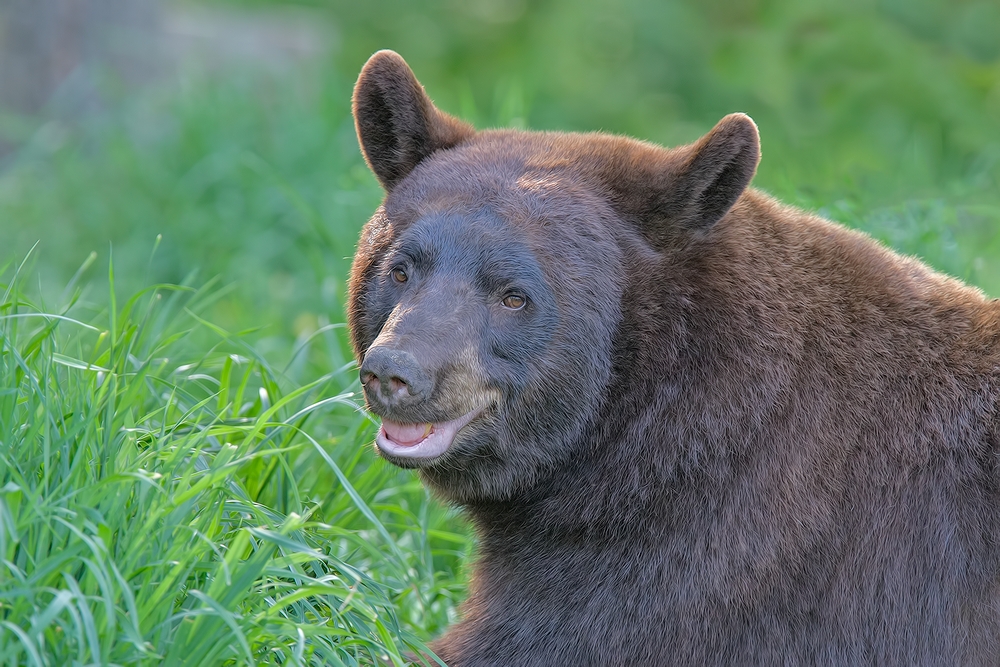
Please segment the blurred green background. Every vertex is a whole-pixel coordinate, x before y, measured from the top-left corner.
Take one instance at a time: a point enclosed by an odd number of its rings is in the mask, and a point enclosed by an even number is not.
[[[158,2],[110,0],[0,4],[0,23],[6,55],[36,47],[42,54],[0,67],[0,89],[18,73],[39,81],[29,100],[0,97],[0,258],[22,259],[34,243],[40,291],[57,293],[93,250],[102,268],[113,254],[119,284],[217,280],[224,288],[211,315],[233,329],[260,327],[259,343],[279,356],[290,340],[342,318],[344,281],[358,230],[381,197],[358,153],[349,112],[350,88],[364,60],[378,48],[394,48],[406,58],[439,106],[484,126],[610,131],[671,145],[694,140],[726,113],[744,110],[759,123],[764,153],[755,186],[869,233],[1000,296],[1000,5],[994,0],[834,0],[707,0],[693,1],[491,0],[416,2],[393,0],[282,3],[265,1]],[[93,270],[91,280],[99,295],[105,270]]]

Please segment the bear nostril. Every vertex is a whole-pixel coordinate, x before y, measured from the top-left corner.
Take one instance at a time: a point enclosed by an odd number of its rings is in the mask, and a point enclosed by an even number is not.
[[[369,400],[378,400],[386,404],[399,405],[427,399],[430,395],[433,388],[433,378],[409,351],[373,345],[366,354],[359,370],[359,376]]]

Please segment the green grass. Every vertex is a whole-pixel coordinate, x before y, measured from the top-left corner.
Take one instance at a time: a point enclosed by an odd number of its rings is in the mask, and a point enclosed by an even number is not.
[[[359,155],[349,108],[351,85],[365,59],[377,48],[395,48],[406,57],[441,108],[487,126],[613,131],[671,144],[693,140],[729,111],[747,111],[761,126],[763,157],[755,186],[858,229],[1000,297],[1000,54],[993,36],[1000,17],[986,0],[843,2],[596,0],[437,2],[316,0],[301,2],[334,27],[337,47],[329,59],[274,74],[232,68],[221,75],[187,70],[139,91],[125,91],[110,80],[99,115],[20,117],[0,110],[0,140],[17,146],[0,167],[0,664],[391,664],[453,622],[473,539],[458,514],[429,497],[414,476],[381,463],[371,452],[373,425],[358,409],[356,374],[342,324],[346,276],[359,229],[382,195]],[[210,0],[224,7],[277,6],[270,0]]]
[[[87,313],[76,292],[55,310],[29,302],[20,286],[21,267],[0,290],[0,665],[120,664],[183,665],[254,664],[313,665],[404,664],[403,653],[419,648],[427,630],[447,624],[455,592],[442,582],[434,560],[450,562],[467,549],[465,535],[452,533],[412,480],[373,461],[358,445],[372,439],[371,421],[357,409],[353,366],[293,384],[239,338],[208,323],[199,314],[214,297],[210,290],[162,285],[150,287],[117,305],[112,274],[107,310]],[[310,495],[309,485],[329,491]]]

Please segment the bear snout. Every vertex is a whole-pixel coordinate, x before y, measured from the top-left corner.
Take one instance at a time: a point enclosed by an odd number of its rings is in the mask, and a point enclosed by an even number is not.
[[[400,408],[419,404],[430,397],[433,387],[433,379],[410,352],[379,345],[370,348],[364,357],[360,370],[360,379],[369,402],[391,408]]]

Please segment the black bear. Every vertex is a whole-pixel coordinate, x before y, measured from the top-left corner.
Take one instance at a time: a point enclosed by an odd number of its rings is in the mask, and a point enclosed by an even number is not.
[[[437,495],[466,509],[477,530],[479,555],[461,621],[432,646],[450,667],[553,665],[1000,665],[1000,302],[851,231],[747,189],[760,156],[757,128],[747,115],[731,114],[696,143],[671,150],[620,136],[475,129],[437,109],[400,56],[382,50],[363,67],[352,102],[363,154],[388,194],[361,235],[350,279],[348,317],[367,405],[383,421],[375,444],[381,457],[418,472]]]

